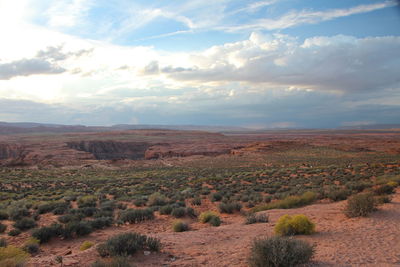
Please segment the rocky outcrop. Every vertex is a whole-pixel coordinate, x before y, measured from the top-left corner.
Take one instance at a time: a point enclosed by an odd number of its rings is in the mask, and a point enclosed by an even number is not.
[[[4,144],[0,144],[0,160],[9,159],[15,159],[23,157],[25,153],[25,149],[20,145]]]
[[[156,159],[174,157],[187,157],[196,155],[209,156],[216,156],[226,154],[231,154],[232,145],[222,144],[176,144],[172,145],[166,144],[168,145],[162,144],[164,145],[155,145],[151,147],[146,151],[145,155],[145,159]]]
[[[146,150],[149,148],[150,144],[143,142],[129,142],[107,141],[81,141],[77,142],[68,142],[67,145],[70,148],[91,153],[95,156],[96,159],[104,160],[121,159],[144,159]]]

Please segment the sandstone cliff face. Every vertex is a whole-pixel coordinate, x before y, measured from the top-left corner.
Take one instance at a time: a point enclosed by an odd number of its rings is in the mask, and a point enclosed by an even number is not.
[[[67,145],[70,148],[91,153],[93,154],[96,159],[106,160],[115,159],[144,159],[145,155],[145,151],[149,148],[150,144],[143,142],[129,142],[107,141],[81,141],[79,142],[68,142]]]
[[[0,144],[0,160],[7,159],[14,159],[22,157],[25,153],[23,146],[10,144]]]

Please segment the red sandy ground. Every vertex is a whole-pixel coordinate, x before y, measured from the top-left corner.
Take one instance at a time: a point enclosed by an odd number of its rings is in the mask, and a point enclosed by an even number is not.
[[[171,230],[171,222],[174,220],[167,216],[158,216],[156,220],[143,223],[110,228],[92,233],[90,236],[71,240],[53,240],[49,243],[41,246],[42,251],[35,257],[31,258],[28,266],[42,267],[47,266],[59,266],[54,259],[56,255],[64,255],[64,266],[90,266],[98,257],[94,247],[84,251],[79,251],[79,246],[83,241],[88,240],[97,244],[116,234],[131,231],[158,237],[164,246],[160,253],[155,253],[145,256],[143,252],[138,252],[132,259],[136,266],[219,266],[247,266],[247,260],[252,240],[259,237],[269,236],[273,234],[274,223],[284,214],[305,214],[317,224],[317,233],[310,236],[300,236],[296,237],[316,245],[316,254],[310,266],[400,266],[400,190],[398,190],[391,203],[385,204],[369,217],[348,219],[342,213],[346,201],[341,202],[322,204],[316,204],[297,209],[283,210],[271,210],[266,212],[269,216],[271,222],[248,225],[244,225],[244,218],[239,215],[222,215],[223,223],[220,227],[213,227],[192,221],[191,225],[192,230],[187,232],[175,233]]]

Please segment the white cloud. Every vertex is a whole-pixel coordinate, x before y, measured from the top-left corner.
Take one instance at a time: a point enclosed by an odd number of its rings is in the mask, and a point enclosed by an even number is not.
[[[243,24],[236,26],[224,26],[218,27],[219,29],[232,32],[234,31],[251,30],[276,30],[289,28],[305,24],[314,24],[342,17],[369,12],[393,6],[395,6],[397,3],[393,1],[384,1],[386,2],[371,4],[361,5],[349,8],[341,9],[334,9],[322,11],[314,11],[304,10],[300,11],[294,10],[289,12],[278,18],[270,19],[271,18],[260,19],[256,20],[251,23]]]
[[[381,37],[357,38],[349,36],[317,37],[307,39],[301,44],[296,39],[283,35],[267,36],[253,33],[249,40],[213,47],[201,53],[191,55],[192,68],[183,68],[180,72],[169,73],[168,76],[179,81],[216,82],[227,82],[232,81],[281,85],[297,88],[343,92],[354,92],[378,90],[400,85],[400,37]],[[174,64],[175,68],[180,67]]]

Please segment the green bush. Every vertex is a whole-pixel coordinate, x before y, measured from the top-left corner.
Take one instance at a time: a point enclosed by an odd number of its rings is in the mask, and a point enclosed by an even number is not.
[[[372,193],[363,193],[355,195],[348,199],[347,204],[344,211],[345,215],[349,217],[366,217],[372,212],[376,210],[376,202]]]
[[[331,191],[327,194],[327,197],[333,201],[339,201],[347,199],[351,194],[351,191],[346,189],[339,189]]]
[[[252,245],[249,259],[249,263],[250,267],[283,267],[294,266],[302,264],[309,262],[312,257],[314,253],[314,247],[310,245],[305,241],[284,237],[277,236],[264,239],[256,239]]]
[[[27,230],[33,228],[37,226],[36,222],[33,219],[25,217],[21,219],[16,221],[13,225],[16,228],[22,231]]]
[[[25,207],[14,206],[12,207],[11,207],[9,211],[9,215],[10,219],[16,221],[24,217],[30,216],[30,214],[29,210]]]
[[[95,229],[103,229],[103,228],[111,226],[113,223],[113,218],[109,217],[98,217],[100,218],[96,218],[90,221],[89,222],[92,228]]]
[[[174,208],[171,213],[172,216],[176,218],[180,218],[185,216],[186,212],[186,209],[183,207],[177,207],[179,208]]]
[[[224,213],[231,214],[235,212],[236,211],[240,211],[242,207],[242,205],[240,203],[236,202],[229,203],[221,202],[218,207],[219,211],[219,212]]]
[[[27,252],[31,254],[37,254],[35,253],[39,252],[39,240],[36,239],[31,237],[25,242],[22,249]]]
[[[8,246],[6,247],[0,247],[0,266],[5,267],[14,267],[23,266],[26,261],[28,260],[29,256],[30,255],[21,249],[13,246]]]
[[[195,198],[191,200],[191,204],[196,206],[200,206],[202,203],[201,198],[199,197],[195,197]]]
[[[17,236],[21,234],[21,230],[17,229],[13,229],[9,231],[8,234],[10,236]]]
[[[388,184],[384,184],[379,186],[375,188],[374,187],[374,192],[376,195],[380,195],[393,194],[394,192],[395,187],[392,186]]]
[[[7,225],[0,223],[0,233],[4,233],[6,231],[7,227]]]
[[[114,236],[110,238],[102,245],[98,247],[98,251],[101,256],[107,255],[114,256],[124,256],[133,255],[138,250],[144,249],[148,249],[152,251],[159,251],[161,246],[159,240],[154,238],[149,237],[132,232],[130,233],[125,233]]]
[[[218,214],[212,211],[204,211],[206,212],[202,212],[199,217],[199,221],[202,223],[206,223],[210,221],[212,217],[218,217]]]
[[[154,214],[152,210],[150,209],[126,209],[128,210],[121,211],[119,216],[119,220],[125,223],[125,222],[132,223],[138,223],[143,221],[150,220],[154,219]]]
[[[219,216],[215,216],[213,217],[209,220],[209,224],[216,227],[219,226],[220,226],[221,222],[220,218]]]
[[[164,205],[166,206],[162,206],[159,210],[160,214],[163,215],[167,215],[171,214],[171,213],[173,209],[174,208],[170,205]]]
[[[315,229],[315,224],[310,221],[305,215],[295,215],[293,216],[285,215],[281,217],[280,217],[274,229],[276,234],[281,235],[289,235],[306,234],[306,235],[314,233]]]
[[[94,245],[94,243],[89,241],[84,241],[81,245],[79,249],[81,250],[79,251],[83,251],[86,250],[90,248]]]
[[[32,237],[36,238],[41,244],[44,243],[48,242],[52,237],[60,236],[64,231],[62,225],[58,224],[55,223],[50,226],[47,226],[43,227],[33,230],[32,235]]]
[[[79,198],[78,199],[77,203],[79,208],[90,207],[96,207],[97,203],[97,198],[95,196],[91,195],[86,195],[88,196],[83,196]]]
[[[0,210],[0,220],[7,220],[9,217],[8,213],[4,210]]]
[[[222,195],[221,193],[217,192],[212,194],[211,193],[210,199],[212,202],[219,201],[221,201],[223,196]]]
[[[180,220],[176,220],[178,221],[174,221],[172,227],[174,232],[180,232],[187,231],[189,228],[188,224]]]
[[[149,196],[148,202],[148,206],[163,206],[167,204],[168,200],[165,196],[158,192],[156,192]]]
[[[265,223],[269,221],[268,215],[267,214],[263,214],[251,213],[247,215],[246,218],[245,224],[263,223]]]
[[[0,247],[7,247],[7,240],[4,238],[0,238]]]
[[[307,192],[300,196],[289,196],[285,198],[284,199],[258,206],[252,209],[253,212],[255,212],[272,209],[288,209],[295,208],[311,204],[317,199],[317,197],[316,193],[312,192]]]

